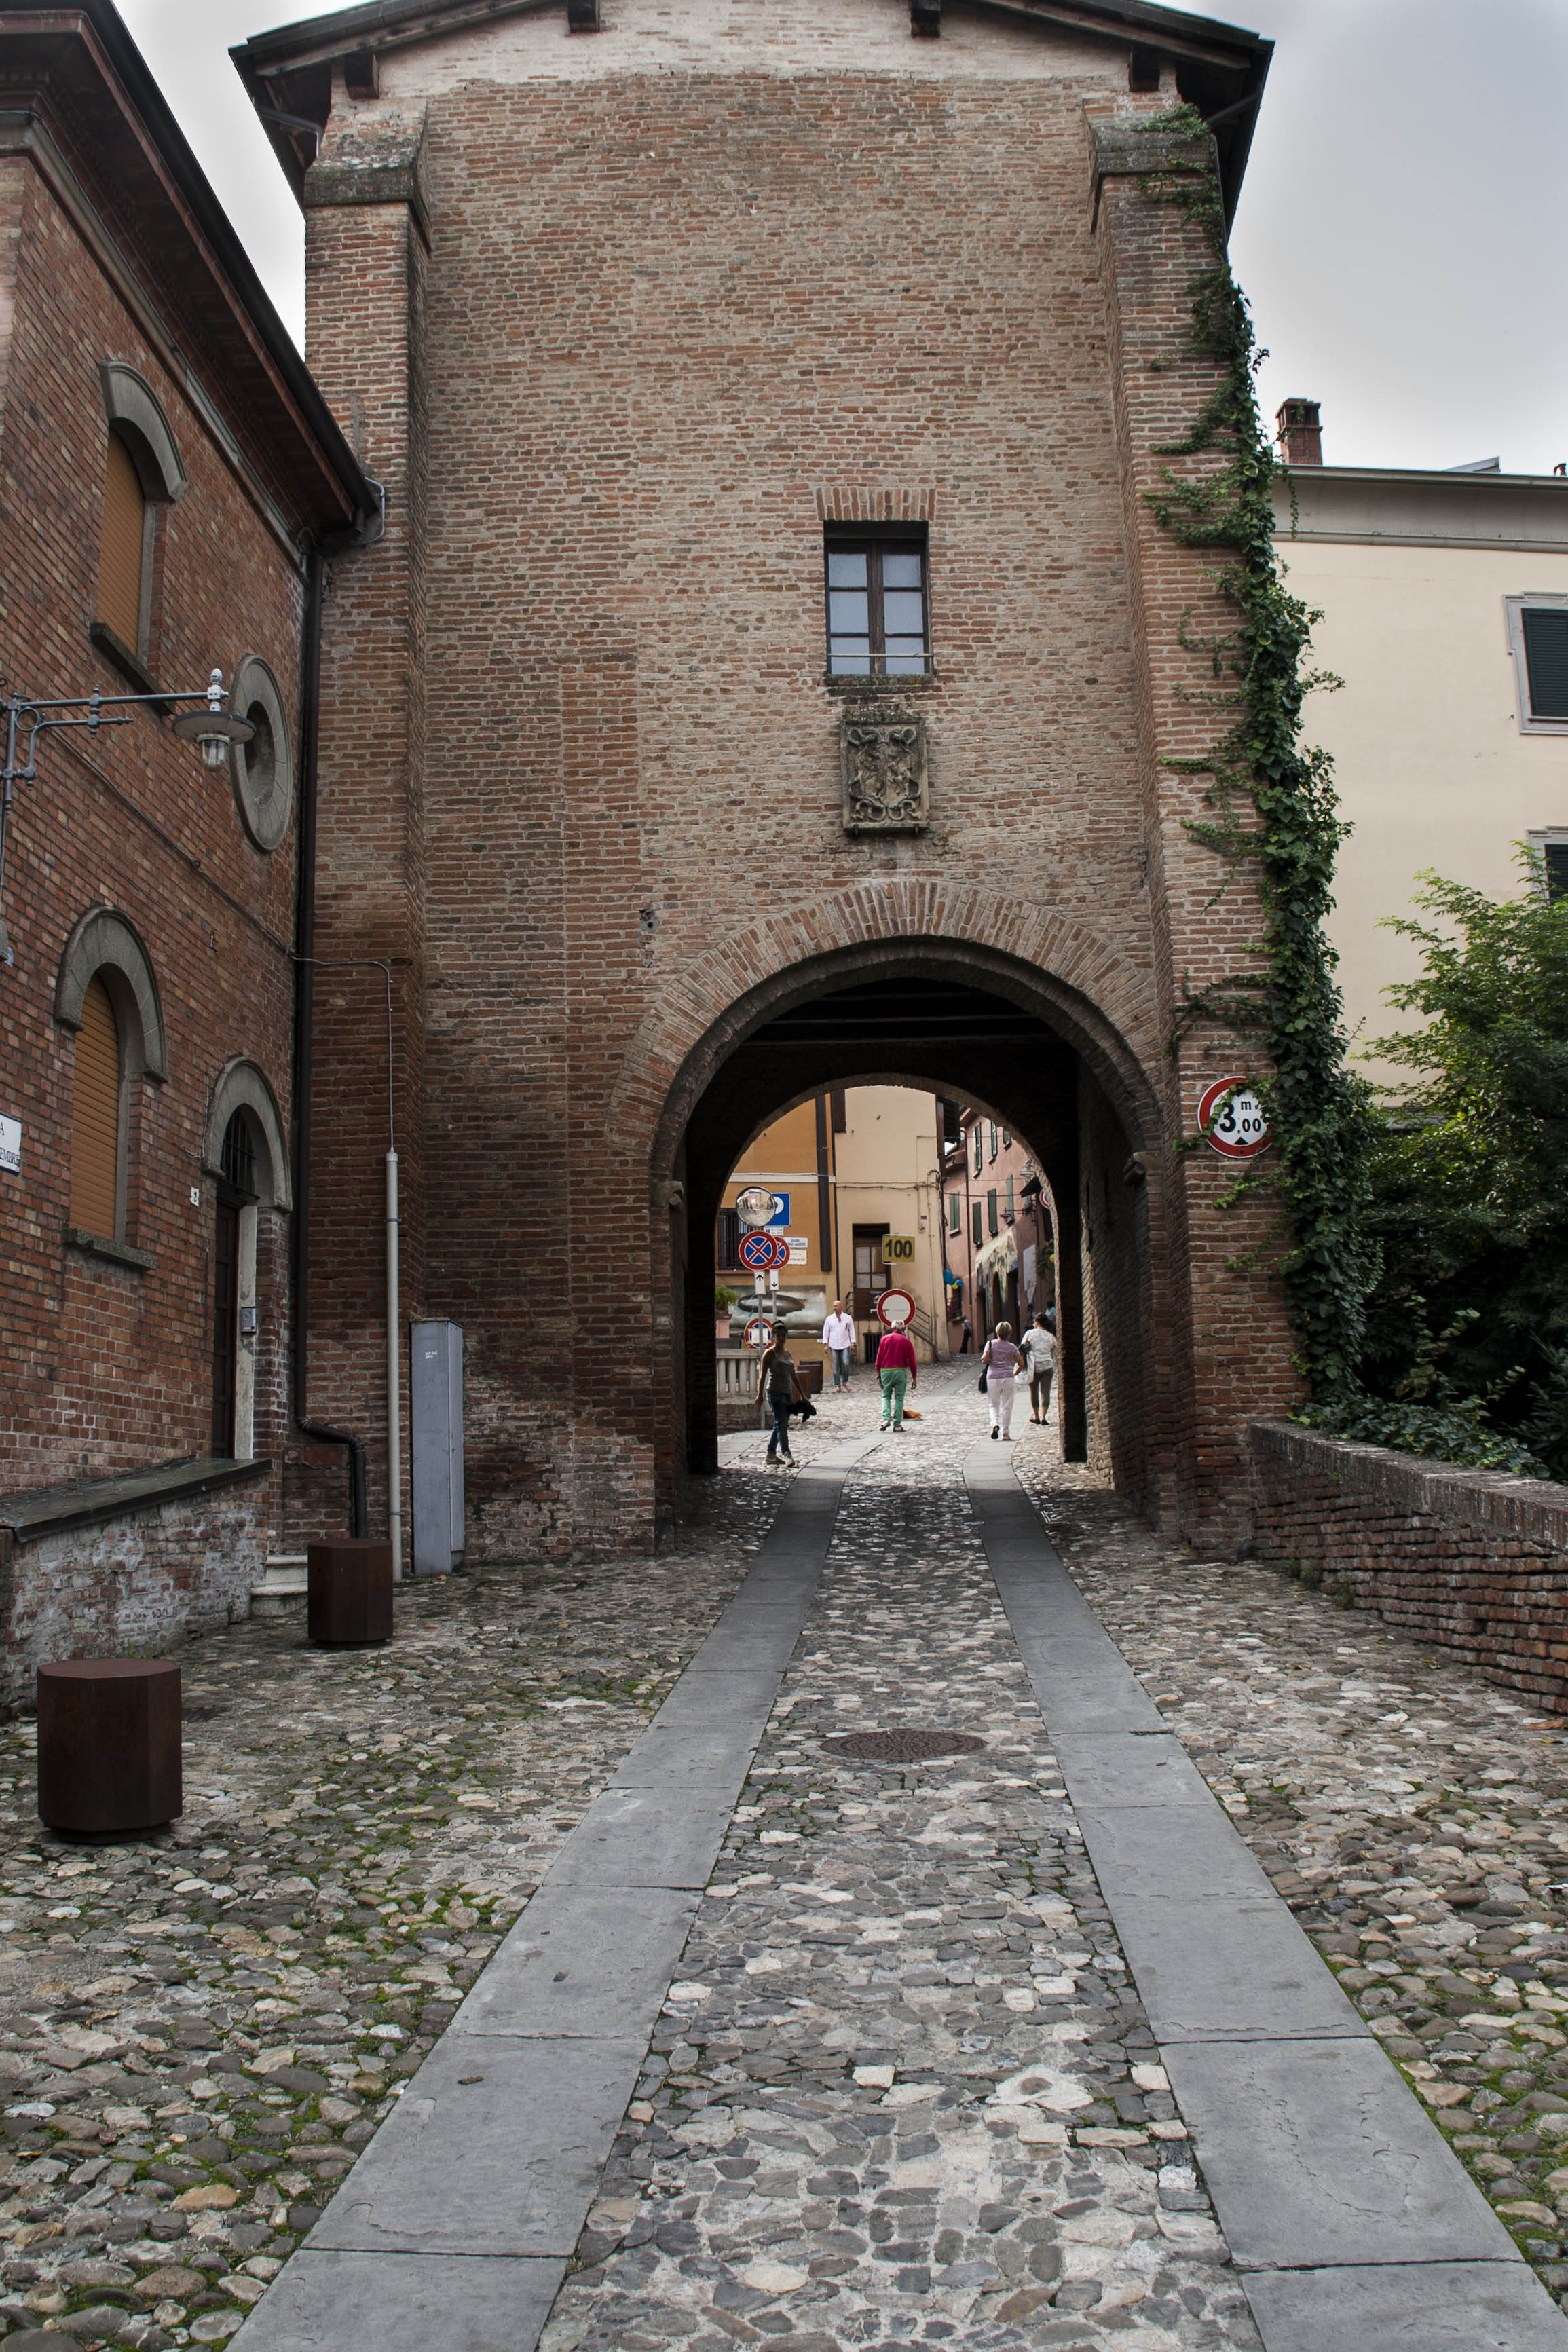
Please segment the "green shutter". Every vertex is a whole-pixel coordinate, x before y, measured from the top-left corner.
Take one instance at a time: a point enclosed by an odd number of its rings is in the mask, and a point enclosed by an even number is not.
[[[1568,609],[1524,608],[1522,617],[1531,719],[1568,721]]]

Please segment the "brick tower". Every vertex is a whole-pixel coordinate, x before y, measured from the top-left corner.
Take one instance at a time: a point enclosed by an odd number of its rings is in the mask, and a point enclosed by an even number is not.
[[[1231,1171],[1210,1152],[1175,1150],[1231,1047],[1173,1038],[1182,992],[1249,967],[1258,904],[1188,834],[1204,784],[1174,766],[1213,742],[1203,641],[1226,630],[1212,560],[1165,534],[1146,502],[1167,466],[1215,382],[1184,337],[1202,234],[1146,180],[1172,142],[1143,126],[1186,100],[1216,126],[1179,159],[1236,199],[1269,45],[1155,6],[818,0],[507,5],[500,0],[386,0],[258,38],[237,56],[307,214],[310,362],[363,465],[386,490],[385,537],[331,570],[324,651],[317,939],[322,959],[394,958],[393,1094],[404,1175],[404,1304],[466,1328],[469,1541],[477,1558],[657,1540],[688,1473],[713,1464],[712,1223],[724,1177],[752,1132],[815,1087],[894,1076],[987,1105],[1026,1139],[1047,1178],[1058,1230],[1068,1437],[1150,1510],[1211,1543],[1237,1525],[1239,1425],[1296,1393],[1281,1296],[1267,1276],[1233,1268],[1262,1224],[1215,1207]],[[380,1171],[389,1110],[381,976],[356,968],[319,981],[312,1282],[321,1412],[374,1438],[384,1381]]]

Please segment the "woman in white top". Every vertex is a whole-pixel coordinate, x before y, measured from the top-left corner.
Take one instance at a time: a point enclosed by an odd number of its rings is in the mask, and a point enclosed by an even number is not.
[[[999,1323],[985,1348],[981,1359],[991,1423],[990,1438],[1010,1443],[1010,1419],[1021,1352],[1014,1342],[1011,1324],[1005,1320]]]

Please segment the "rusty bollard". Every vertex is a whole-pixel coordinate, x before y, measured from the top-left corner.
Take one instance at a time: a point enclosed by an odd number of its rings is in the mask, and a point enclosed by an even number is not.
[[[65,1834],[97,1835],[130,1832],[162,1826],[183,1812],[181,1674],[178,1665],[167,1659],[69,1660],[37,1669],[38,1814],[47,1826]]]
[[[379,1645],[391,1640],[394,1632],[392,1550],[389,1541],[344,1538],[308,1545],[308,1633],[310,1643],[321,1646]]]

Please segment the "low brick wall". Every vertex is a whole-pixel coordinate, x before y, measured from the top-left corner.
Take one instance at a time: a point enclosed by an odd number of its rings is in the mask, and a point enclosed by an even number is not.
[[[216,1479],[187,1485],[184,1491],[123,1499],[116,1509],[110,1491],[119,1482],[85,1482],[76,1490],[59,1490],[61,1508],[48,1517],[44,1496],[0,1499],[0,1708],[31,1705],[37,1664],[88,1655],[153,1654],[248,1614],[251,1585],[259,1579],[265,1564],[269,1463],[226,1466]],[[95,1508],[89,1488],[101,1483],[105,1497]]]
[[[1272,1566],[1289,1567],[1345,1605],[1370,1610],[1413,1638],[1447,1647],[1489,1679],[1527,1695],[1544,1709],[1568,1713],[1568,1486],[1445,1465],[1272,1420],[1249,1423],[1246,1442],[1257,1552]]]

